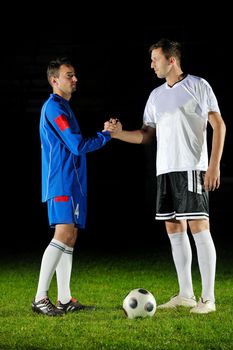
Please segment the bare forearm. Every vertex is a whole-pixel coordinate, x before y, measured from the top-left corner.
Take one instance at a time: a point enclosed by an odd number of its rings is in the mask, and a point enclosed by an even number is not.
[[[225,124],[223,123],[221,123],[218,128],[216,128],[213,130],[212,147],[210,159],[209,166],[219,166],[223,151],[225,138],[226,130]]]
[[[129,131],[123,130],[121,131],[116,133],[112,133],[111,135],[113,139],[114,138],[125,142],[137,144],[141,144],[143,141],[143,134],[144,134],[143,130],[139,130]]]

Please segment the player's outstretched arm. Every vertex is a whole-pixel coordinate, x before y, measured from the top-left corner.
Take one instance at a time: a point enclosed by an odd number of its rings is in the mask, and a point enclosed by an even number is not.
[[[105,123],[105,128],[110,131],[111,135],[111,137],[125,142],[137,144],[146,143],[150,142],[154,137],[155,133],[155,129],[152,128],[147,126],[143,125],[142,129],[135,130],[131,131],[124,130],[122,129],[122,125],[119,119],[114,118],[110,118],[110,120],[109,121]],[[114,129],[112,128],[114,125]]]
[[[118,118],[110,118],[110,120],[104,123],[104,130],[106,130],[110,131],[111,135],[111,137],[122,141],[130,143],[134,143],[138,144],[142,143],[142,135],[140,131],[140,130],[131,131],[127,131],[122,129],[122,125]]]

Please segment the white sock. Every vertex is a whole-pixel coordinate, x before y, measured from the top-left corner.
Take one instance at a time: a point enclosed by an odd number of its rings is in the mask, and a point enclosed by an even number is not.
[[[66,245],[59,241],[55,239],[52,239],[52,240],[46,249],[43,255],[41,265],[38,286],[35,301],[37,302],[48,296],[48,292],[50,284],[58,263],[64,250],[65,250]]]
[[[193,291],[191,271],[192,256],[192,252],[190,243],[189,238],[187,232],[179,232],[181,233],[168,234],[170,241],[172,249],[173,258],[177,273],[179,286],[179,295],[186,298],[190,298],[194,296],[194,291]]]
[[[213,240],[212,239],[211,234],[209,230],[207,230],[194,234],[193,235],[195,242],[197,253],[198,263],[200,271],[202,284],[202,297],[204,301],[209,300],[215,303],[214,288],[215,281],[216,263],[216,252]]]
[[[66,248],[62,255],[60,260],[57,266],[56,271],[57,282],[58,290],[58,299],[61,303],[65,304],[69,302],[71,298],[70,283],[73,255],[73,248],[66,246]]]

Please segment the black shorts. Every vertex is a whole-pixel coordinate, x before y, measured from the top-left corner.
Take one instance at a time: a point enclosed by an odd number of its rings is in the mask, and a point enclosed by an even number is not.
[[[173,172],[157,176],[157,188],[156,211],[156,220],[167,220],[174,219],[178,220],[199,219],[209,219],[209,199],[208,192],[205,191],[203,185],[205,172],[195,170],[197,171],[191,171]]]

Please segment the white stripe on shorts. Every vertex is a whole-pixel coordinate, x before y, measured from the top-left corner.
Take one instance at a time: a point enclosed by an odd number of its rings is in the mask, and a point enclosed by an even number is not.
[[[197,170],[192,170],[194,171],[188,171],[188,190],[192,192],[202,194],[202,184],[201,171]]]

